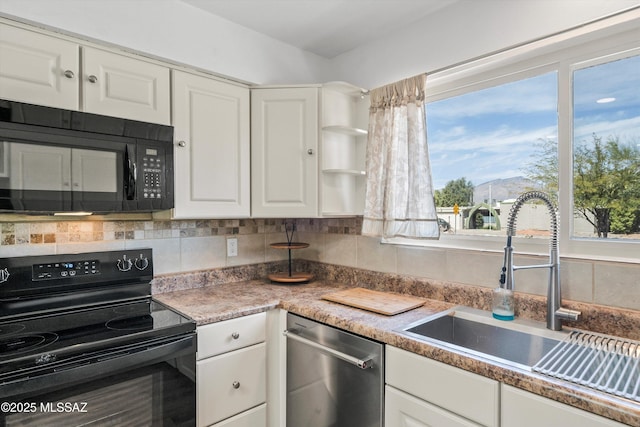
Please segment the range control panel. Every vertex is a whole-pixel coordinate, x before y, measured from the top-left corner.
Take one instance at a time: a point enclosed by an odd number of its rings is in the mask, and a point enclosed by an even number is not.
[[[34,264],[32,268],[32,280],[36,281],[43,280],[63,278],[79,276],[94,275],[100,274],[100,261],[94,259],[90,260],[83,260],[67,261],[51,263]]]

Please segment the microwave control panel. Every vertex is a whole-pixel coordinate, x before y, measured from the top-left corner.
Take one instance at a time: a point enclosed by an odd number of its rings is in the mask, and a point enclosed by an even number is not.
[[[160,148],[142,147],[139,151],[141,157],[139,162],[142,166],[142,197],[145,199],[161,199],[165,193],[165,158],[164,151]]]

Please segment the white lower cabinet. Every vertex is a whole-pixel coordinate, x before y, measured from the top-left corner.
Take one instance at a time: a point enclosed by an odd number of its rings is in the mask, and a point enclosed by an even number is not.
[[[402,427],[428,427],[432,426],[447,427],[477,427],[479,424],[474,423],[439,407],[419,399],[387,385],[385,388],[385,426]]]
[[[431,426],[448,425],[465,426],[480,425],[490,427],[497,427],[499,423],[499,397],[500,385],[497,381],[450,366],[407,351],[386,345],[386,377],[387,389],[403,391],[400,397],[385,396],[386,426],[417,426],[424,425]],[[409,420],[402,424],[396,424],[394,420],[403,420]],[[449,420],[440,424],[439,419]],[[417,406],[416,401],[422,404]],[[401,406],[400,400],[404,400]]]
[[[249,316],[203,326],[198,328],[198,350],[196,368],[197,400],[197,425],[201,426],[254,427],[266,426],[267,355],[265,337],[266,317],[265,312]]]
[[[575,427],[611,427],[624,426],[622,424],[576,408],[503,384],[501,396],[501,413],[502,427],[527,427],[550,426]]]

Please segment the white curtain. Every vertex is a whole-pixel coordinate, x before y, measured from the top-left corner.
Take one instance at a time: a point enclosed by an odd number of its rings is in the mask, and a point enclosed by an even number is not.
[[[362,234],[371,236],[398,237],[417,239],[439,239],[439,233],[433,191],[426,135],[426,121],[424,103],[426,75],[421,75],[376,89],[371,91],[371,103],[366,165],[367,178],[365,207]]]

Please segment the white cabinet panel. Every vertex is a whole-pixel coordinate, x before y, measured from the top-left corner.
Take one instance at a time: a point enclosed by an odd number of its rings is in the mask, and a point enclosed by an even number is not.
[[[211,218],[248,217],[250,213],[250,160],[249,89],[180,71],[173,71],[173,123],[175,127],[175,139],[178,143],[175,152],[175,184],[176,188],[174,218]]]
[[[8,25],[0,24],[0,98],[35,104],[74,110],[79,110],[79,48],[78,44]]]
[[[213,424],[251,408],[266,402],[266,343],[256,345],[202,360],[198,361],[196,366],[198,413],[198,425],[203,426]]]
[[[428,427],[432,426],[445,427],[478,427],[479,425],[419,399],[388,386],[385,386],[385,425],[396,427]]]
[[[252,217],[314,217],[318,215],[318,88],[302,88],[268,88],[252,90],[251,122],[252,136],[251,156],[252,160]]]
[[[622,427],[622,424],[558,402],[503,384],[501,398],[502,427],[528,427],[551,426],[574,427]]]
[[[169,87],[170,81],[169,68],[121,55],[84,46],[82,58],[83,64],[83,109],[87,112],[128,118],[133,120],[146,121],[170,125],[170,94]]]

